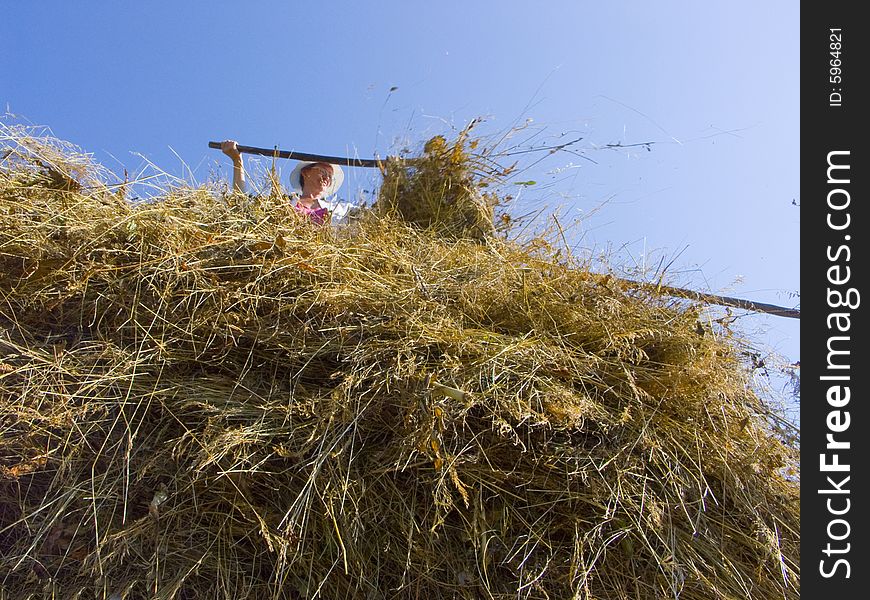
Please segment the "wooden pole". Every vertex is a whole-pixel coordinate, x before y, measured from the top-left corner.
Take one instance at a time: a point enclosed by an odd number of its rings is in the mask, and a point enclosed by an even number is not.
[[[341,166],[356,167],[378,167],[382,165],[383,161],[379,159],[366,159],[339,157],[281,150],[238,145],[239,152],[247,154],[251,154],[304,161],[324,162]],[[208,148],[221,149],[221,142],[209,141]]]
[[[640,282],[623,279],[620,280],[636,287],[673,297],[685,298],[722,306],[728,306],[790,318],[800,319],[800,309],[782,307],[775,305],[726,296],[704,293],[677,287]]]
[[[800,319],[800,310],[796,309],[731,297],[704,293],[677,287],[652,284],[623,279],[625,283],[673,297],[685,298],[722,306],[728,306],[790,318]],[[238,150],[242,153],[297,160],[323,162],[352,167],[382,167],[383,161],[379,159],[366,159],[339,157],[307,153],[286,151],[238,145]],[[211,140],[208,144],[209,148],[220,149],[222,143]]]

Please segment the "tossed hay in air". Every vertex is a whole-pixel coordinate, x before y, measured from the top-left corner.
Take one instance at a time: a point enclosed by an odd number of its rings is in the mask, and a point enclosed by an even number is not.
[[[500,202],[495,194],[482,191],[498,173],[491,162],[471,152],[476,141],[467,142],[470,127],[462,131],[454,142],[449,144],[443,136],[435,136],[425,144],[422,155],[410,161],[392,157],[383,164],[383,178],[375,208],[377,214],[399,219],[413,226],[425,229],[449,238],[483,240],[494,233],[494,209]]]
[[[351,229],[313,227],[278,199],[253,203],[201,189],[174,189],[157,201],[134,204],[64,165],[80,164],[76,155],[50,163],[41,153],[47,142],[7,128],[0,172],[0,589],[4,598],[224,599],[375,598],[633,599],[799,598],[799,489],[791,476],[796,453],[768,430],[731,341],[690,306],[593,274],[586,266],[559,260],[543,240],[522,245],[490,236],[484,242],[405,222],[389,211],[368,215]],[[404,194],[437,188],[439,168],[388,173],[384,186],[406,208],[424,200]]]

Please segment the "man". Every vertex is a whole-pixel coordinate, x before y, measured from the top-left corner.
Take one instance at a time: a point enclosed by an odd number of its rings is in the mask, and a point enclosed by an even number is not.
[[[299,162],[290,175],[289,182],[294,191],[300,195],[293,206],[297,211],[319,224],[325,223],[329,216],[329,210],[321,205],[320,201],[336,193],[343,181],[344,175],[342,170],[339,166],[323,162]],[[221,149],[223,153],[230,157],[233,162],[233,189],[238,192],[245,193],[246,183],[241,154],[238,149],[237,141],[226,140],[221,143]]]

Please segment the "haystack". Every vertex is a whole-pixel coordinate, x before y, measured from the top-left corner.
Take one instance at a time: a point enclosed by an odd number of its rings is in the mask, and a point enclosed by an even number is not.
[[[799,492],[794,476],[795,452],[768,429],[732,341],[694,307],[643,290],[621,290],[618,280],[593,274],[586,265],[557,258],[544,239],[528,244],[444,234],[443,221],[399,218],[396,210],[370,214],[350,229],[313,227],[280,201],[251,202],[205,189],[171,189],[153,202],[131,203],[103,182],[81,156],[44,138],[6,128],[0,178],[0,589],[2,598],[245,599],[348,598],[693,599],[798,598]],[[441,171],[435,162],[424,170],[388,172],[384,188],[405,206],[418,206],[413,189],[436,195]]]

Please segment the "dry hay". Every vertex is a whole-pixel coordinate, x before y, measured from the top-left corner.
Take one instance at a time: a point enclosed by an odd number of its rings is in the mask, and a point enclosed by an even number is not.
[[[411,159],[391,158],[384,163],[382,170],[384,177],[374,209],[377,214],[399,219],[416,227],[425,229],[447,238],[483,240],[494,233],[494,210],[500,200],[495,194],[482,191],[504,172],[481,153],[473,153],[477,140],[467,140],[473,121],[451,144],[442,136],[433,137],[425,144],[422,156]]]
[[[556,259],[548,245],[454,239],[388,217],[364,219],[351,230],[312,227],[281,202],[246,203],[202,189],[172,189],[158,202],[131,204],[99,184],[61,185],[46,172],[68,173],[76,157],[50,165],[39,157],[42,142],[7,128],[0,178],[0,591],[3,598],[544,598],[625,599],[798,598],[799,484],[783,475],[795,453],[769,432],[728,337],[699,321],[698,309],[641,291],[622,291],[618,281]]]

